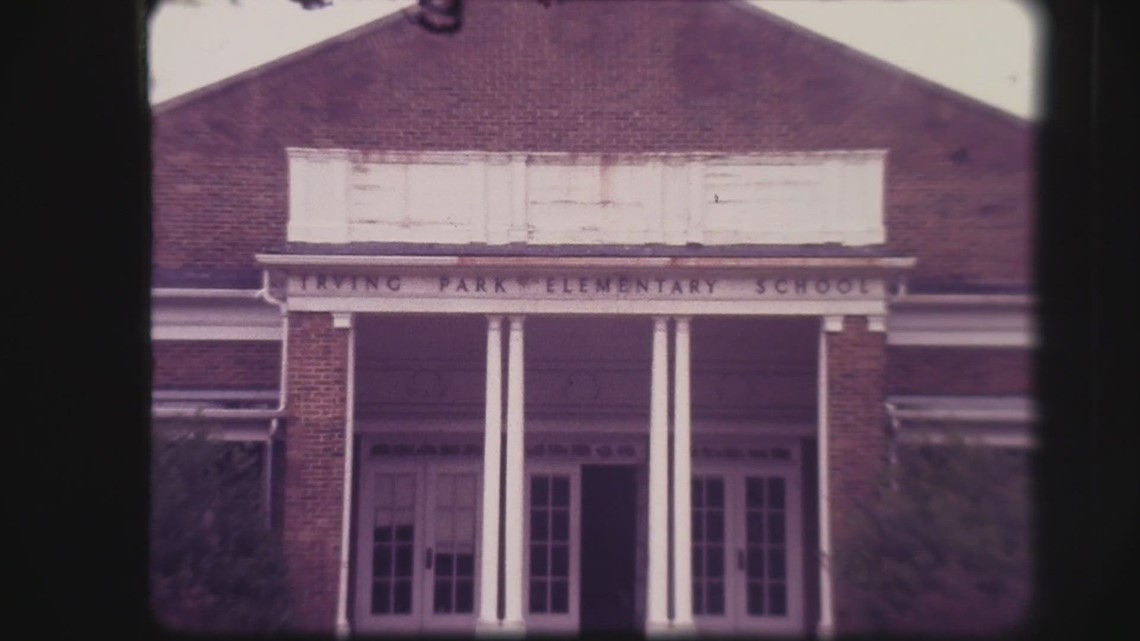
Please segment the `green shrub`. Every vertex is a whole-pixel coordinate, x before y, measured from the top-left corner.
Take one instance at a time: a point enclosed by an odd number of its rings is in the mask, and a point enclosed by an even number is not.
[[[1032,570],[1030,470],[1026,453],[993,448],[970,446],[958,441],[939,445],[903,446],[899,452],[896,465],[873,500],[859,506],[851,537],[839,543],[835,560],[838,577],[856,593],[860,619],[877,628],[937,633],[993,632],[1017,626],[1026,615],[1031,591]]]
[[[151,607],[156,619],[167,628],[199,633],[269,632],[283,629],[289,621],[289,603],[284,565],[279,537],[268,526],[265,510],[261,444],[215,442],[196,434],[175,439],[156,439],[152,451],[150,553]]]

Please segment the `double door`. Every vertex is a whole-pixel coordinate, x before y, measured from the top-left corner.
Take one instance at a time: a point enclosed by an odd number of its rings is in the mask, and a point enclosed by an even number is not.
[[[803,633],[803,615],[801,498],[798,468],[741,469],[694,466],[692,482],[692,601],[697,630],[722,633],[747,632]]]
[[[358,550],[355,607],[357,631],[469,631],[474,629],[479,592],[477,569],[479,565],[480,469],[477,462],[369,462],[362,472],[357,530]]]

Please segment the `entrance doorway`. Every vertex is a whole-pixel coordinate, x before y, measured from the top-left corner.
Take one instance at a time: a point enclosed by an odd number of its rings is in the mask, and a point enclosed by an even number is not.
[[[581,505],[580,628],[583,632],[602,631],[636,631],[638,627],[634,600],[635,588],[636,527],[637,503],[636,467],[631,465],[583,465],[581,473]]]

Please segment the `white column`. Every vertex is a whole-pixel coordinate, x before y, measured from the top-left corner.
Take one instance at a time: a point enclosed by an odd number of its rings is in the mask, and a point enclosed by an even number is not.
[[[507,415],[505,487],[504,526],[504,594],[505,608],[503,624],[504,629],[522,630],[524,625],[522,600],[524,576],[523,567],[524,552],[523,543],[524,510],[523,499],[524,469],[523,406],[524,383],[523,316],[510,316],[508,352]]]
[[[668,338],[667,331],[668,317],[653,317],[651,383],[651,396],[648,471],[649,482],[648,503],[648,524],[647,611],[646,632],[657,632],[668,628],[667,597],[668,535],[668,478],[667,474],[668,456],[667,444],[668,434],[668,382],[667,360]]]
[[[673,628],[677,630],[693,630],[692,602],[691,527],[691,483],[690,348],[690,318],[678,316],[675,320],[674,372],[673,479],[673,565],[674,607]]]
[[[355,394],[354,390],[355,368],[355,336],[353,313],[333,313],[333,327],[339,329],[347,329],[346,383],[346,409],[342,516],[336,622],[335,630],[337,638],[345,638],[352,632],[348,620],[348,590],[351,512],[352,498],[352,471],[354,428],[354,406]],[[271,461],[267,461],[267,466],[271,466]]]
[[[487,336],[485,398],[485,419],[483,477],[480,583],[480,598],[477,625],[479,630],[497,629],[499,625],[497,608],[498,590],[500,491],[502,416],[502,317],[491,315],[488,319]]]
[[[826,316],[821,319],[819,335],[817,373],[818,371],[817,395],[818,433],[817,442],[819,544],[820,548],[820,611],[817,632],[818,636],[825,638],[832,636],[834,629],[832,594],[831,559],[830,499],[829,490],[829,441],[827,332],[843,331],[843,316]]]

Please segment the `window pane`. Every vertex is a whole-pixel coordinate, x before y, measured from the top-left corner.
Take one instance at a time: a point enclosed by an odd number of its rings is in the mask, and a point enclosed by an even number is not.
[[[374,528],[374,541],[379,542],[387,542],[392,540],[392,526],[384,526]]]
[[[394,588],[393,611],[396,613],[405,614],[411,612],[412,597],[411,592],[411,585],[410,581],[396,581]]]
[[[724,507],[724,485],[722,479],[717,478],[715,479],[708,479],[707,484],[707,506],[715,508]]]
[[[408,542],[413,540],[413,525],[400,525],[395,528],[396,540],[402,542]]]
[[[375,478],[374,495],[374,499],[377,505],[384,506],[391,506],[393,502],[393,487],[394,481],[391,475],[380,475]]]
[[[700,511],[694,511],[692,515],[692,521],[691,538],[693,542],[702,542],[704,539],[704,530],[703,526],[704,522],[704,514]]]
[[[782,584],[772,584],[769,588],[769,597],[770,613],[774,615],[786,615],[786,587]]]
[[[553,581],[551,585],[551,612],[560,613],[564,613],[568,612],[568,583],[565,581]]]
[[[770,507],[783,509],[785,502],[785,482],[783,478],[770,478],[768,481],[768,494]]]
[[[445,507],[452,506],[454,502],[454,476],[449,474],[441,474],[437,476],[436,501],[437,506]]]
[[[704,550],[698,547],[695,547],[691,556],[692,558],[692,567],[693,565],[692,573],[693,577],[700,578],[704,576]]]
[[[391,574],[392,568],[392,549],[390,545],[378,545],[374,548],[373,557],[373,576],[376,578],[387,577]]]
[[[452,584],[450,580],[436,580],[434,587],[434,611],[437,613],[448,613],[452,611]]]
[[[569,574],[568,564],[569,566],[569,548],[564,545],[553,546],[551,557],[551,575],[558,577],[567,577]]]
[[[530,556],[530,575],[533,577],[542,577],[547,575],[548,561],[546,544],[540,545],[532,545]]]
[[[719,578],[724,576],[724,547],[714,546],[707,549],[707,576],[711,578]]]
[[[569,479],[566,477],[554,477],[552,480],[552,493],[551,502],[552,506],[565,507],[569,507]]]
[[[395,569],[395,575],[402,577],[410,577],[412,573],[412,546],[408,545],[401,545],[396,548]]]
[[[458,613],[469,613],[473,611],[473,585],[472,581],[464,580],[456,582],[455,591],[455,598],[454,611]]]
[[[724,590],[722,582],[711,582],[708,584],[707,603],[707,614],[724,614]]]
[[[545,580],[532,580],[530,584],[529,600],[530,612],[539,613],[543,613],[547,611],[546,602],[546,584]]]
[[[709,512],[707,515],[707,539],[711,542],[724,542],[724,516],[722,512]]]
[[[765,611],[764,604],[764,593],[763,584],[759,582],[749,582],[747,592],[747,609],[749,614],[754,615],[763,615]]]
[[[762,543],[764,540],[764,523],[763,512],[749,510],[746,516],[746,539],[748,543]]]
[[[701,478],[697,477],[692,479],[691,496],[691,503],[692,507],[697,508],[703,507],[704,498],[703,494],[704,484]]]
[[[693,595],[692,602],[694,614],[704,614],[704,596],[701,582],[693,582]]]
[[[453,555],[449,554],[437,553],[435,556],[435,572],[437,576],[445,575],[449,576],[452,574],[454,565],[453,562]]]
[[[467,542],[475,540],[475,517],[474,510],[470,509],[459,509],[455,511],[454,533],[455,541]]]
[[[551,518],[551,526],[552,534],[551,539],[555,541],[568,541],[569,537],[569,518],[568,511],[563,509],[552,511]]]
[[[396,477],[395,484],[395,488],[394,505],[398,507],[408,507],[414,505],[415,480],[413,476],[409,475],[401,475]]]
[[[549,502],[549,481],[548,477],[542,476],[534,476],[532,480],[531,502],[533,506],[547,506]]]
[[[763,578],[764,574],[764,555],[761,549],[752,548],[747,553],[747,576],[750,578]]]
[[[473,561],[474,555],[470,553],[456,555],[456,563],[456,575],[460,577],[473,577]]]
[[[371,610],[373,614],[388,614],[391,610],[391,593],[389,581],[378,581],[373,584]]]
[[[759,508],[764,506],[764,487],[762,478],[749,477],[746,481],[746,505],[750,508]]]
[[[785,578],[785,554],[783,548],[773,548],[768,551],[769,569],[769,578],[776,579],[781,579]]]
[[[548,538],[548,512],[544,509],[536,509],[531,511],[531,541],[546,541]]]
[[[441,509],[436,511],[436,521],[434,535],[437,542],[449,542],[455,540],[455,536],[452,512],[448,509]]]
[[[477,476],[473,474],[457,475],[457,483],[455,489],[455,506],[473,507],[476,501],[475,500],[477,484]]]
[[[782,513],[770,513],[768,516],[768,538],[769,543],[778,544],[784,543],[784,518]]]

